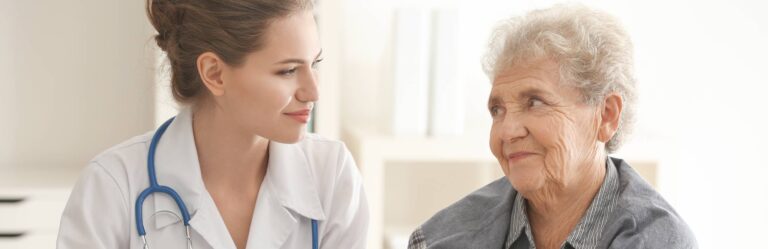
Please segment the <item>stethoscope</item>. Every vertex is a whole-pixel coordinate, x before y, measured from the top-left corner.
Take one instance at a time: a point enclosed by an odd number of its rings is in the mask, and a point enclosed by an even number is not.
[[[175,118],[170,118],[158,128],[152,138],[149,148],[147,163],[150,186],[141,192],[136,200],[135,209],[135,214],[137,230],[143,244],[143,249],[149,249],[146,237],[146,231],[144,230],[142,209],[144,200],[150,195],[157,192],[164,193],[173,198],[177,205],[181,213],[181,219],[185,227],[185,237],[187,241],[187,248],[192,249],[192,243],[190,233],[190,224],[189,226],[190,217],[189,213],[182,199],[175,190],[167,186],[159,185],[156,177],[154,160],[157,145],[160,139],[168,127]],[[312,249],[318,249],[318,224],[317,220],[311,219],[312,237]],[[174,213],[167,211],[172,214],[178,216]]]

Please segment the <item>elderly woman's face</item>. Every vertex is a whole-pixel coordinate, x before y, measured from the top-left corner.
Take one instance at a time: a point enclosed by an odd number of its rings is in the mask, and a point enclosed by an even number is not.
[[[508,179],[516,189],[524,195],[548,188],[566,187],[574,182],[589,167],[581,167],[591,162],[600,148],[597,137],[600,115],[599,108],[583,103],[581,95],[577,89],[560,83],[559,66],[554,60],[535,60],[528,63],[515,66],[498,74],[494,79],[488,105],[493,121],[490,137],[490,147]]]

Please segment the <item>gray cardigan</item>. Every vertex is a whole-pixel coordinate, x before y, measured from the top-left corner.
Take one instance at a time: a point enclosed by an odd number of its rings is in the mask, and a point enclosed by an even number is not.
[[[686,224],[670,205],[623,160],[614,158],[609,158],[617,168],[620,192],[616,208],[612,212],[600,239],[599,248],[698,248],[697,244],[694,236]],[[434,215],[411,235],[410,248],[475,248],[479,249],[496,248],[503,248],[509,229],[512,204],[517,193],[506,178],[502,177],[469,195]]]

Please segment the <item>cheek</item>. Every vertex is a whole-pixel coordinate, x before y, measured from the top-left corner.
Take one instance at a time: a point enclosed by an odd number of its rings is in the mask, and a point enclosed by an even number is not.
[[[491,128],[489,139],[489,146],[493,155],[495,156],[502,170],[505,175],[509,175],[508,169],[506,165],[506,160],[504,155],[503,157],[503,147],[500,130],[499,126],[494,123]]]
[[[284,121],[282,114],[288,104],[292,100],[292,95],[287,87],[289,83],[283,82],[279,79],[266,73],[246,72],[242,72],[236,79],[226,94],[226,103],[223,107],[242,129],[265,136],[272,134],[276,127],[283,127],[280,123]]]
[[[501,150],[502,150],[500,134],[498,125],[494,123],[491,128],[490,132],[489,141],[489,146],[493,154],[494,154],[498,159],[501,154]]]
[[[561,113],[552,113],[551,115],[541,116],[532,119],[530,129],[531,134],[538,143],[542,146],[545,151],[544,158],[545,169],[548,177],[556,182],[562,182],[567,175],[568,165],[573,157],[574,147],[574,137],[575,131],[569,118]]]
[[[564,149],[567,145],[565,137],[567,137],[570,132],[568,132],[562,117],[553,115],[549,116],[531,117],[529,123],[530,123],[529,130],[534,139],[549,152],[552,150],[559,150]]]
[[[264,114],[272,113],[273,114],[279,114],[288,104],[293,96],[290,91],[281,80],[268,77],[252,78],[242,83],[238,89],[235,89],[238,100],[238,104],[243,108],[252,111],[257,110]]]

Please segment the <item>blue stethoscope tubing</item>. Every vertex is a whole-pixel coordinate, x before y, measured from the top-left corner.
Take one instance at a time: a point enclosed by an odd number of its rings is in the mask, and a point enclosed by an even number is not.
[[[147,162],[149,182],[150,186],[141,192],[138,197],[135,204],[135,215],[137,230],[144,244],[144,248],[148,248],[148,244],[146,240],[146,233],[143,222],[143,203],[148,196],[155,193],[163,193],[168,195],[174,199],[181,213],[181,217],[186,230],[187,247],[191,249],[191,239],[189,229],[190,216],[187,208],[184,202],[178,193],[170,187],[166,186],[160,185],[157,180],[155,168],[155,153],[160,139],[175,118],[175,117],[164,122],[157,130],[153,136],[149,148]],[[318,232],[318,224],[317,220],[311,219],[312,237],[312,249],[319,249]]]

